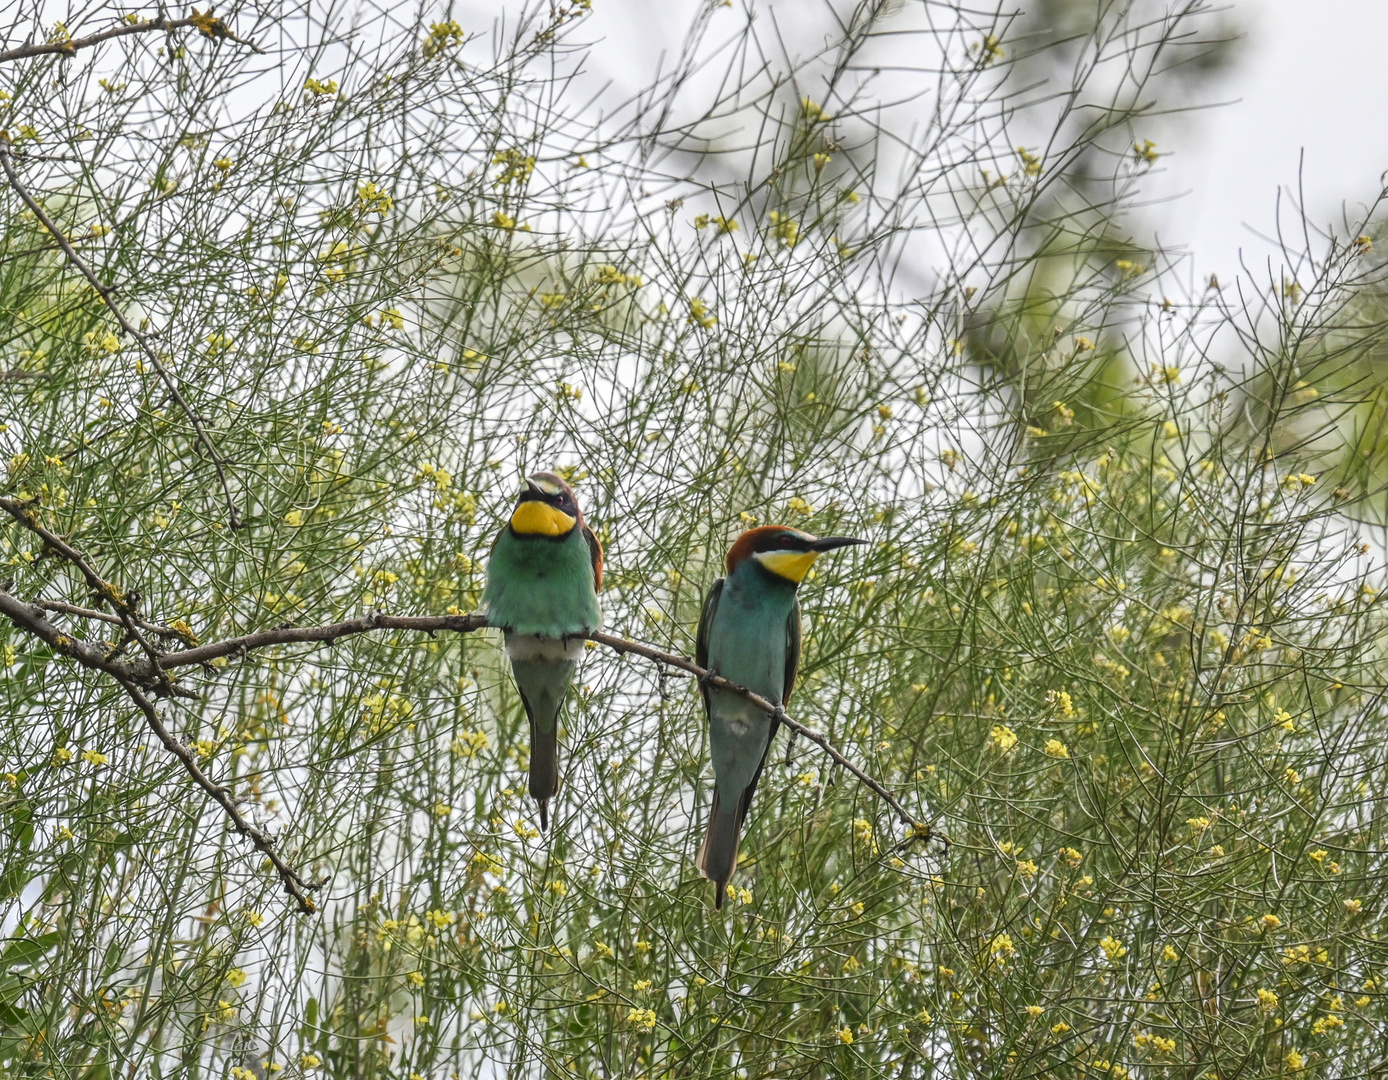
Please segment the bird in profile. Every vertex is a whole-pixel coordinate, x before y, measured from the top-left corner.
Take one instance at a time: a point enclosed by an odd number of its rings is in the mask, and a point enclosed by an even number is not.
[[[715,581],[705,598],[697,636],[698,665],[779,705],[788,704],[795,681],[802,647],[797,588],[817,558],[825,552],[867,541],[848,537],[817,538],[794,528],[772,525],[746,530],[732,546],[726,557],[726,576]],[[779,722],[743,697],[705,683],[701,689],[708,720],[715,785],[707,832],[695,863],[701,874],[716,884],[715,907],[721,910],[736,863],[742,826]]]
[[[556,474],[544,472],[528,478],[508,522],[492,545],[481,607],[491,625],[504,629],[505,646],[530,726],[529,792],[538,805],[542,828],[548,829],[548,804],[558,791],[558,715],[584,645],[581,635],[601,628],[599,597],[603,567],[601,545],[584,520],[571,487]]]

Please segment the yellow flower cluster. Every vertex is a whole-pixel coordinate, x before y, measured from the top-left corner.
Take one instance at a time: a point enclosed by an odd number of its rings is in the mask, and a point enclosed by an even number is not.
[[[1121,941],[1111,936],[1105,936],[1099,943],[1108,961],[1116,962],[1128,953],[1128,949]]]
[[[428,36],[422,46],[424,56],[431,59],[439,55],[447,49],[462,44],[465,39],[465,33],[457,21],[450,21],[431,24]]]
[[[534,155],[527,155],[515,147],[498,152],[492,159],[492,165],[501,166],[501,170],[493,181],[493,187],[500,187],[512,184],[521,185],[532,175],[536,161]]]
[[[689,303],[690,314],[687,320],[688,324],[700,326],[705,329],[710,329],[719,322],[717,316],[711,313],[703,300],[699,298],[690,298]]]
[[[1147,1031],[1134,1036],[1133,1042],[1138,1049],[1145,1049],[1161,1055],[1168,1055],[1174,1052],[1177,1045],[1175,1039],[1164,1037]]]
[[[800,226],[794,219],[777,211],[771,211],[768,216],[771,223],[770,234],[788,248],[794,248],[800,239]]]
[[[992,728],[989,738],[993,745],[999,750],[1005,753],[1009,752],[1017,745],[1019,738],[1011,729],[1004,725],[997,725]]]

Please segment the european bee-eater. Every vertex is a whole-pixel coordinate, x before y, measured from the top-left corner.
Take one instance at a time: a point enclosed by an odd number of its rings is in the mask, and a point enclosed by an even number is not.
[[[558,792],[558,715],[585,643],[580,636],[601,627],[601,613],[598,595],[602,580],[602,549],[591,529],[587,526],[570,486],[552,472],[530,476],[509,520],[492,545],[481,606],[490,624],[504,630],[505,646],[530,725],[529,793],[538,803],[542,829],[548,829],[548,803]]]
[[[762,526],[742,533],[726,556],[726,576],[715,581],[704,602],[698,633],[696,654],[698,665],[781,706],[790,700],[800,658],[801,634],[797,588],[816,559],[824,552],[867,541],[846,537],[818,538],[786,526]],[[742,826],[779,722],[737,694],[705,685],[702,692],[708,718],[715,785],[709,824],[696,864],[702,875],[716,883],[715,907],[721,909],[736,863]]]

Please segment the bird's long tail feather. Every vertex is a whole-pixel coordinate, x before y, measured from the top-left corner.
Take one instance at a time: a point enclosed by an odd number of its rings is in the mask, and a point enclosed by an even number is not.
[[[529,792],[538,805],[542,829],[548,830],[548,802],[557,795],[560,781],[558,762],[558,719],[563,700],[575,668],[573,661],[556,661],[545,659],[518,659],[513,656],[512,667],[529,722],[530,748]]]
[[[721,909],[725,901],[728,884],[736,867],[743,814],[740,811],[739,800],[725,807],[719,789],[715,787],[709,821],[704,841],[696,859],[696,867],[704,877],[716,884],[715,909]]]
[[[529,793],[537,801],[542,831],[548,831],[548,801],[558,793],[558,764],[557,760],[558,740],[557,725],[552,726],[546,731],[540,730],[532,721],[531,728],[529,770]]]

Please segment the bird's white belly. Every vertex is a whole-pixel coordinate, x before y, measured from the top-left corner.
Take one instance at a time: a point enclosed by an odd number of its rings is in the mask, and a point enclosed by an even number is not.
[[[578,660],[584,650],[585,639],[577,638],[565,639],[541,637],[532,635],[508,634],[506,638],[506,651],[512,661],[546,660],[551,661]]]

